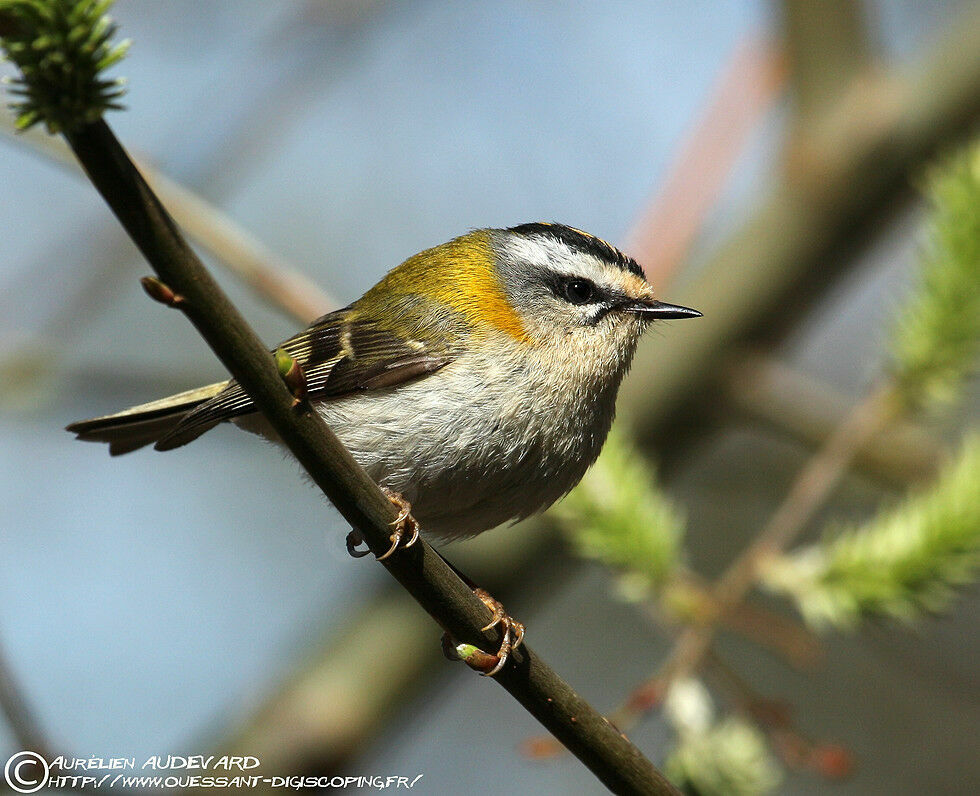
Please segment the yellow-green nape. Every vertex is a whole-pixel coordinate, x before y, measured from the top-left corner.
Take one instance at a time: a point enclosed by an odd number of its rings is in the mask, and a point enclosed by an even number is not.
[[[415,255],[394,269],[364,296],[364,302],[380,300],[385,296],[415,296],[442,304],[459,314],[475,330],[500,331],[515,339],[526,340],[529,336],[519,315],[511,305],[496,272],[495,256],[492,247],[489,229],[476,230]]]

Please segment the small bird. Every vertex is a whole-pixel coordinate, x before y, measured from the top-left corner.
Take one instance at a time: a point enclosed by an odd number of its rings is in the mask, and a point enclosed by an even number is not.
[[[657,301],[637,262],[601,239],[562,224],[532,223],[505,229],[480,229],[410,257],[350,306],[327,314],[279,346],[303,368],[309,400],[375,482],[403,496],[426,531],[444,538],[468,537],[511,520],[519,520],[546,508],[570,490],[597,458],[613,419],[616,395],[642,333],[652,320],[698,317],[698,311]],[[114,456],[154,443],[157,450],[169,450],[186,444],[224,420],[267,436],[273,436],[247,394],[232,379],[66,427],[81,440],[107,442]]]
[[[652,320],[698,317],[698,311],[658,301],[637,262],[599,238],[559,223],[531,223],[504,229],[479,229],[410,257],[350,306],[325,315],[279,347],[301,367],[308,399],[368,474],[429,533],[447,539],[468,537],[511,520],[518,521],[551,505],[575,486],[598,455],[612,423],[619,386],[630,365],[638,340]],[[113,456],[154,443],[157,450],[179,448],[225,420],[272,439],[276,437],[243,389],[232,379],[66,427],[83,440],[107,442]]]

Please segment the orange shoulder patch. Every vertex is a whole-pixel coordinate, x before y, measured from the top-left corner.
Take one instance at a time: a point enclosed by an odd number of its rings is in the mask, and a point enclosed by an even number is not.
[[[489,327],[501,331],[518,340],[526,340],[529,336],[520,316],[511,305],[496,274],[489,234],[486,230],[478,230],[413,256],[395,269],[375,288],[402,294],[423,294],[448,306],[463,316],[474,329]]]

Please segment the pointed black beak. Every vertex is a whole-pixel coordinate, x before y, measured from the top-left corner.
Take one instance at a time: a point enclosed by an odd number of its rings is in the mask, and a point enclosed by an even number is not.
[[[697,317],[701,317],[702,313],[694,309],[653,300],[639,301],[625,306],[626,310],[643,316],[650,319],[679,319]]]

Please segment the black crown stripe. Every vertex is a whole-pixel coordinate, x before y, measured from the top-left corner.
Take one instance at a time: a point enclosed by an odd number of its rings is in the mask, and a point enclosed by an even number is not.
[[[582,231],[560,223],[534,222],[511,227],[507,231],[518,235],[529,236],[549,236],[561,242],[570,248],[590,255],[641,277],[646,277],[636,261],[605,241]]]

